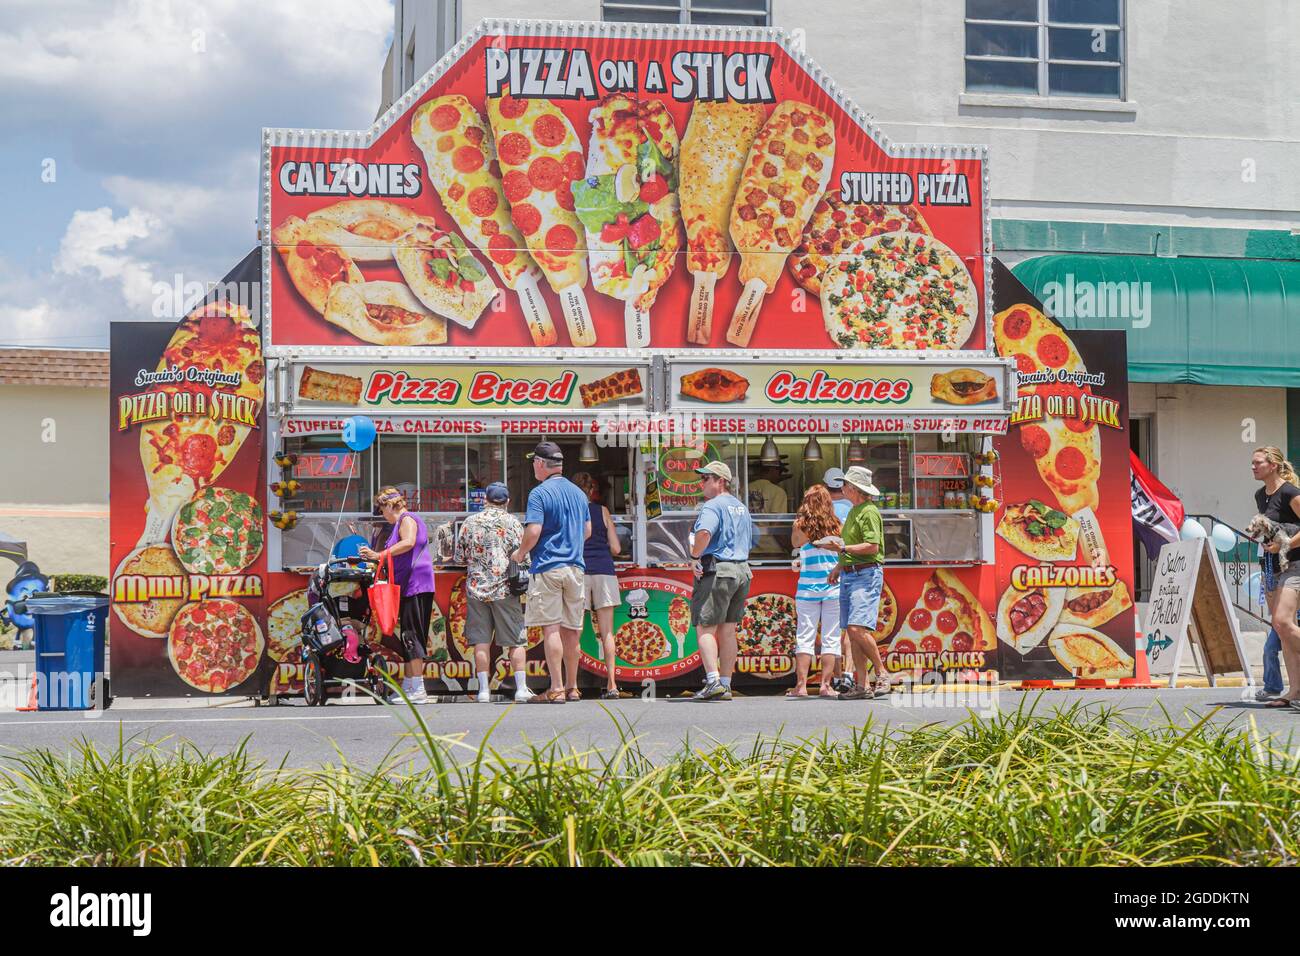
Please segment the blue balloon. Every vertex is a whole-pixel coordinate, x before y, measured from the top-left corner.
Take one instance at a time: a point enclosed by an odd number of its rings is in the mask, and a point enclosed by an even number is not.
[[[344,443],[352,450],[359,452],[368,449],[373,443],[376,437],[376,427],[374,421],[364,416],[353,416],[345,422],[342,434]]]

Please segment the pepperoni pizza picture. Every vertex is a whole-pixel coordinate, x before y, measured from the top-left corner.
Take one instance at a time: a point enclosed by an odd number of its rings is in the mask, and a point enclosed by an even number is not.
[[[614,634],[616,656],[631,667],[647,667],[669,653],[669,644],[662,630],[654,623],[644,620],[631,620],[620,626]]]
[[[168,657],[178,676],[191,687],[207,693],[222,693],[243,683],[255,672],[264,650],[263,634],[251,613],[239,603],[227,600],[209,600],[185,605],[171,623],[168,639]]]
[[[882,644],[888,641],[897,625],[898,619],[898,608],[896,596],[887,582],[883,582],[878,608],[877,623],[873,632],[873,638],[877,644]]]
[[[689,602],[680,597],[674,597],[669,604],[668,617],[669,628],[674,637],[680,642],[684,639],[691,627],[691,615]]]
[[[832,191],[828,191],[818,202],[798,245],[787,260],[787,268],[798,284],[815,295],[820,295],[823,275],[833,259],[845,253],[861,253],[865,247],[865,240],[884,233],[911,232],[923,235],[932,235],[919,209],[913,205],[898,206],[862,203],[847,203]]]
[[[643,394],[642,380],[638,369],[630,368],[612,373],[589,383],[579,385],[579,394],[584,408],[590,408],[614,401],[627,400]]]
[[[992,620],[973,593],[949,570],[940,568],[935,570],[923,587],[921,595],[916,604],[903,620],[902,627],[887,649],[889,654],[939,654],[945,651],[957,652],[990,651],[996,649],[996,635]]]
[[[996,351],[1000,356],[1014,358],[1019,374],[1024,375],[1045,371],[1086,371],[1082,358],[1067,333],[1053,321],[1032,306],[1025,304],[1018,304],[994,315],[994,338]],[[1034,382],[1020,385],[1020,395],[1028,394],[1036,390]]]

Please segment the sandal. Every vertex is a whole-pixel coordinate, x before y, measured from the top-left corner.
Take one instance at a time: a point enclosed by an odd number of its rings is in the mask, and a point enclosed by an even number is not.
[[[527,703],[532,704],[562,704],[566,702],[566,696],[563,690],[547,690],[530,698]]]
[[[1265,701],[1261,704],[1263,709],[1286,709],[1291,707],[1292,703],[1285,698],[1277,697]]]
[[[795,689],[792,688],[786,692],[785,697],[791,699],[802,699],[808,696],[807,692],[801,693],[796,693]]]
[[[582,694],[578,689],[574,688],[566,691],[565,696],[568,702],[582,701]]]

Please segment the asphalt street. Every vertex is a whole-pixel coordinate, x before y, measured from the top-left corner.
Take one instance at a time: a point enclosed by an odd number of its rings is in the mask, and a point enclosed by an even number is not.
[[[565,748],[613,753],[630,734],[648,758],[661,762],[688,746],[709,748],[720,743],[748,749],[758,737],[847,739],[867,722],[902,729],[935,722],[952,723],[1032,706],[1041,714],[1077,705],[1118,709],[1132,723],[1162,722],[1168,718],[1189,726],[1209,714],[1212,721],[1248,728],[1251,720],[1281,748],[1300,746],[1300,713],[1267,709],[1243,700],[1240,687],[1171,690],[1018,692],[1007,688],[960,700],[953,691],[929,692],[867,702],[788,700],[779,696],[760,696],[706,704],[664,699],[536,705],[448,703],[422,705],[417,710],[431,733],[445,739],[460,758],[469,759],[486,738],[498,752],[518,756],[532,746],[559,739]],[[304,768],[343,762],[372,768],[392,758],[421,760],[414,734],[421,733],[409,710],[361,700],[310,708],[295,700],[276,707],[253,707],[247,701],[195,702],[185,707],[162,701],[121,701],[95,716],[66,712],[0,714],[0,756],[39,746],[64,753],[86,740],[103,749],[115,748],[121,738],[131,746],[150,741],[170,748],[186,741],[208,752],[227,752],[245,742],[250,752],[265,761]]]

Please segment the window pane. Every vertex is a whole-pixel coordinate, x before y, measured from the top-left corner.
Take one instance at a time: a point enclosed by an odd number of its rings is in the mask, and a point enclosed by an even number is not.
[[[1038,0],[966,0],[966,17],[972,19],[1009,20],[1034,22],[1038,22]]]
[[[1038,27],[1019,27],[972,24],[966,26],[966,53],[973,55],[1007,56],[1037,58],[1038,54]]]
[[[616,22],[634,22],[675,23],[680,22],[681,0],[637,0],[637,3],[602,3],[602,16],[605,21]]]
[[[418,438],[406,436],[380,436],[376,444],[378,461],[378,477],[377,492],[384,487],[392,486],[405,495],[409,509],[414,511],[427,510],[421,507],[418,472],[419,462]]]
[[[1119,25],[1119,0],[1049,0],[1049,20],[1056,22],[1113,25]]]
[[[467,440],[467,459],[469,478],[468,511],[481,511],[486,501],[485,492],[488,485],[494,482],[504,481],[505,476],[504,459],[504,450],[501,438],[492,437],[488,438],[472,438]]]
[[[715,12],[701,11],[693,8],[690,15],[690,22],[694,24],[752,26],[768,26],[768,18],[766,13]]]
[[[1096,29],[1073,29],[1049,27],[1049,55],[1051,59],[1084,60],[1118,62],[1121,58],[1120,31]]]
[[[1049,64],[1049,92],[1054,95],[1096,96],[1117,98],[1120,94],[1119,67],[1106,67],[1074,66]]]
[[[966,90],[971,91],[984,91],[1037,94],[1037,64],[967,59],[966,64]]]

